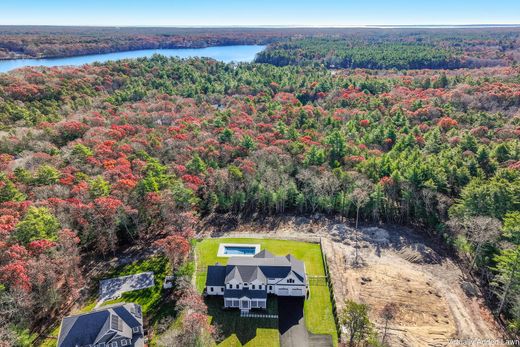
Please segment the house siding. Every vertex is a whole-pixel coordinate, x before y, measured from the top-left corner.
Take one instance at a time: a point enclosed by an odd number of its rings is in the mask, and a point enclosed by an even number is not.
[[[292,285],[294,286],[286,285],[277,285],[274,289],[275,294],[281,296],[305,296],[306,294],[306,286],[304,285]]]
[[[224,295],[224,286],[207,286],[206,289],[206,293],[209,295]]]

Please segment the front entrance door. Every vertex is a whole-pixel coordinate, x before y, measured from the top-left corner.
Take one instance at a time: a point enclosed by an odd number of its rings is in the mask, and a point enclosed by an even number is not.
[[[250,308],[250,300],[248,299],[241,299],[240,305],[240,309],[246,311],[248,311]]]

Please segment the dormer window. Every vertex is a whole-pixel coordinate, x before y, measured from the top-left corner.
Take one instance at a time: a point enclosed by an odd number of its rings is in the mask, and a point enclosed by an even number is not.
[[[116,315],[111,315],[111,329],[114,330],[121,332],[123,331],[123,323],[121,318],[120,318]]]
[[[252,288],[253,289],[255,289],[255,285],[253,283]]]
[[[232,289],[232,284],[229,284],[229,289]]]
[[[236,284],[236,289],[239,289],[239,284]]]
[[[140,331],[140,327],[138,326],[134,327],[133,327],[132,331],[135,333],[138,333]]]

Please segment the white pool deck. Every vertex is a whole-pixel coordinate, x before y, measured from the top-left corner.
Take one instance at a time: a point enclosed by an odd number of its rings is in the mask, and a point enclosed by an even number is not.
[[[260,252],[260,244],[244,244],[224,243],[220,243],[217,255],[219,257],[252,257],[255,255]],[[243,247],[254,248],[255,250],[254,254],[226,254],[225,252],[225,248],[227,247]]]

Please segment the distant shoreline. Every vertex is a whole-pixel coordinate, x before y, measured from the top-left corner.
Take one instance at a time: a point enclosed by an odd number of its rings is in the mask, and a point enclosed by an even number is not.
[[[380,28],[384,29],[389,28],[432,28],[430,29],[446,28],[450,29],[457,28],[520,28],[520,23],[516,24],[428,24],[422,25],[418,24],[402,25],[367,24],[367,25],[300,25],[296,24],[292,25],[225,25],[221,26],[217,25],[157,25],[80,25],[33,25],[29,24],[9,25],[0,24],[0,28],[14,28],[18,27],[23,28],[99,28],[114,29],[123,28],[128,29],[130,28],[163,29],[167,28],[172,29],[225,29],[296,29],[300,28],[305,29],[339,29],[343,28],[348,29]]]

